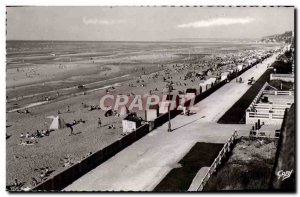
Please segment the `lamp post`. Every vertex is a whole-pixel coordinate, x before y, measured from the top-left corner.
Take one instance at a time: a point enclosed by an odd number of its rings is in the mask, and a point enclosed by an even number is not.
[[[168,126],[168,132],[172,132],[171,125],[171,120],[170,107],[171,105],[169,101],[168,112],[168,119],[169,117]],[[170,100],[170,94],[172,87],[171,82],[167,85],[168,87],[168,94]]]

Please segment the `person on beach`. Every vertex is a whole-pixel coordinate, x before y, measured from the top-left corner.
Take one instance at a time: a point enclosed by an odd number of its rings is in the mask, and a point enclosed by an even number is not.
[[[35,186],[39,183],[38,182],[33,176],[32,178],[31,185],[34,186]]]
[[[68,123],[66,123],[66,127],[70,128],[70,132],[71,130],[70,135],[73,135],[73,129],[72,124]]]
[[[41,183],[45,177],[45,176],[44,172],[41,172],[40,175]]]
[[[40,131],[38,129],[36,132],[36,137],[41,137],[42,136]]]
[[[26,138],[29,138],[30,136],[29,132],[26,133]]]
[[[47,129],[45,130],[43,130],[42,133],[44,136],[49,136],[49,130]]]
[[[14,180],[14,185],[15,187],[19,187],[20,185],[17,179]]]
[[[46,167],[45,170],[45,176],[49,176],[50,172],[48,167]]]
[[[100,128],[102,124],[101,119],[99,116],[98,121],[98,127],[96,128]]]
[[[68,104],[67,108],[67,112],[70,112],[70,106]]]
[[[112,124],[108,126],[108,129],[115,129],[116,128],[114,124]]]

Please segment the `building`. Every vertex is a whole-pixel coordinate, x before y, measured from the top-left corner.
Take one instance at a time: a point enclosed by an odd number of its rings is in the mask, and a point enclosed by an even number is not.
[[[212,77],[199,84],[200,88],[200,93],[204,92],[209,89],[214,85],[217,79],[218,78]]]
[[[290,108],[291,106],[294,102],[294,91],[279,91],[275,89],[270,89],[271,87],[266,83],[261,90],[247,109],[246,112],[246,124],[255,124],[258,120],[264,124],[265,125],[281,125],[282,122],[284,117],[285,109]]]
[[[123,132],[128,133],[126,132],[131,132],[135,130],[139,127],[141,126],[141,119],[136,116],[138,115],[134,114],[130,114],[122,120],[122,122]]]

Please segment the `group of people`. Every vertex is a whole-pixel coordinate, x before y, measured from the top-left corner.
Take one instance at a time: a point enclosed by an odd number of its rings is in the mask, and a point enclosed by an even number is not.
[[[79,120],[73,120],[73,124],[71,125],[74,125],[83,123],[87,122],[84,120],[83,121],[81,117]]]
[[[45,136],[49,136],[50,134],[50,130],[46,129],[48,130],[40,130],[42,131],[36,130],[37,131],[31,134],[28,131],[26,134],[22,133],[20,135],[21,140],[20,141],[20,145],[32,145],[36,143],[36,142],[31,141],[28,139],[34,139],[41,138]],[[24,139],[26,140],[23,140]]]
[[[90,111],[101,109],[99,105],[88,105],[84,103],[81,103],[81,104],[83,108],[88,108],[89,112]]]
[[[27,108],[23,110],[17,110],[17,113],[21,113],[28,114],[30,113],[28,109]]]
[[[100,117],[98,119],[98,124],[97,128],[101,128],[102,126],[102,121]],[[109,129],[116,129],[116,126],[114,124],[110,124],[106,127]]]
[[[41,170],[39,178],[40,178],[40,182],[41,182],[48,177],[50,177],[48,176],[52,173],[51,172],[47,166],[45,169]],[[37,185],[38,185],[39,182],[38,181],[36,178],[32,177],[31,180],[31,184],[33,187]]]
[[[24,135],[23,133],[20,134],[20,138],[28,138],[26,139],[33,138],[40,138],[45,136],[49,136],[50,132],[47,128],[47,130],[40,130],[42,131],[36,130],[37,131],[31,134],[28,132]]]
[[[91,107],[90,105],[88,110],[91,111],[101,109],[99,105],[91,105]]]

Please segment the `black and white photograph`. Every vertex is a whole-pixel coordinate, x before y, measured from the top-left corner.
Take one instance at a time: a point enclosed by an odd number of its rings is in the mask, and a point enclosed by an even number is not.
[[[291,5],[282,6],[274,5],[257,6],[229,5],[220,6],[182,5],[137,6],[47,5],[9,5],[5,6],[6,25],[5,30],[5,106],[6,134],[5,145],[5,191],[9,193],[52,192],[149,192],[153,193],[174,192],[182,193],[223,192],[296,192],[296,110],[295,106],[296,86],[296,34],[297,8]]]

